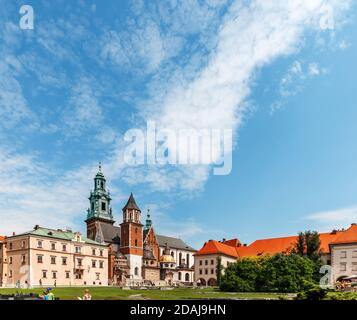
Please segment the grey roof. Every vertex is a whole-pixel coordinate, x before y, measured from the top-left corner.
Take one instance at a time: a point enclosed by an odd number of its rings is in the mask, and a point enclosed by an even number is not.
[[[135,199],[133,195],[133,193],[131,193],[127,203],[126,204],[123,208],[122,210],[125,211],[127,209],[133,209],[137,210],[141,211],[140,210],[137,204],[136,203]]]
[[[111,243],[120,243],[120,235],[121,231],[120,230],[120,226],[115,226],[110,224],[99,222],[102,232],[104,240],[104,242]]]
[[[198,251],[191,247],[182,240],[178,238],[171,237],[160,235],[156,235],[156,236],[159,246],[164,247],[166,246],[166,244],[171,248],[184,250],[193,251]]]

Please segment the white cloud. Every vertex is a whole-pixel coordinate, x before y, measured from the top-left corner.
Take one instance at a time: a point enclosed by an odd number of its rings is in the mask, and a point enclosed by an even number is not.
[[[306,219],[316,222],[320,227],[326,230],[329,230],[348,227],[352,223],[357,223],[357,207],[356,207],[340,208],[338,209],[313,213],[307,216]]]
[[[282,0],[280,1],[253,1],[249,3],[234,2],[225,16],[216,37],[217,44],[211,51],[207,63],[199,69],[184,70],[192,73],[182,73],[174,67],[169,73],[165,69],[165,74],[173,74],[170,80],[164,77],[167,85],[161,83],[152,88],[152,101],[144,101],[146,108],[142,113],[144,118],[154,120],[163,128],[178,129],[198,129],[202,128],[221,129],[233,129],[236,133],[243,122],[247,106],[244,102],[248,97],[257,70],[278,58],[297,52],[303,45],[305,31],[310,30],[321,32],[320,24],[326,5],[332,6],[336,24],[341,12],[346,9],[347,2],[341,3],[334,1],[312,0],[300,0],[290,1]],[[172,169],[167,175],[167,179],[179,180],[176,175],[186,175],[185,169],[180,170]],[[302,77],[301,65],[298,61],[291,69],[289,77],[296,76]],[[159,180],[149,175],[142,174],[143,178],[140,182],[146,182],[152,186]],[[197,177],[195,184],[200,185],[208,179],[209,175],[204,174]],[[310,73],[316,73],[318,69],[314,65],[310,65]],[[284,82],[292,82],[287,77]],[[287,90],[283,94],[290,94]],[[159,171],[153,167],[154,172]],[[177,174],[171,174],[174,170]],[[206,55],[203,50],[202,56]]]

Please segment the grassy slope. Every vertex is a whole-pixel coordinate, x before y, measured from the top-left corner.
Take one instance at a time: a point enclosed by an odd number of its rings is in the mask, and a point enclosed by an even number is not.
[[[202,299],[213,298],[220,299],[224,298],[235,299],[279,299],[279,296],[283,296],[282,294],[262,293],[228,293],[208,288],[209,289],[187,289],[161,290],[123,290],[119,288],[111,287],[97,287],[93,288],[89,288],[93,298],[99,300],[104,299],[109,300],[132,299],[154,299],[163,300],[186,299]],[[83,296],[84,288],[73,287],[71,288],[57,288],[53,289],[55,296],[63,300],[70,300],[77,299],[78,296]],[[0,288],[0,294],[10,294],[18,292],[27,293],[33,292],[34,293],[41,293],[42,289],[9,289]]]

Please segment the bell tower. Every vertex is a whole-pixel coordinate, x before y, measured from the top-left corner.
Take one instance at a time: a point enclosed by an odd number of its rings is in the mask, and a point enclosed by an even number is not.
[[[141,223],[141,211],[136,202],[132,193],[131,194],[126,205],[122,208],[123,214],[123,221],[120,226],[121,226],[121,240],[120,249],[121,253],[127,257],[128,263],[130,267],[130,275],[132,279],[141,279],[143,250],[143,226]]]
[[[113,220],[112,209],[110,204],[111,202],[110,192],[106,190],[106,180],[102,172],[101,162],[99,163],[99,170],[94,179],[94,189],[90,193],[89,202],[90,200],[90,206],[87,210],[87,217],[86,221],[87,227],[87,238],[94,240],[98,240],[98,223],[104,223],[108,224],[113,225],[115,221]]]

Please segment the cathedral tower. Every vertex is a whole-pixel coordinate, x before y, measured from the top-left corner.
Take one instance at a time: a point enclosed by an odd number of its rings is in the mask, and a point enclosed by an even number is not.
[[[102,172],[101,168],[101,164],[99,164],[99,170],[94,179],[94,189],[95,190],[91,191],[89,199],[90,203],[90,207],[87,211],[87,217],[86,221],[87,227],[87,238],[101,242],[103,241],[102,236],[100,232],[99,224],[106,224],[113,225],[114,223],[112,212],[112,209],[110,205],[111,199],[109,191],[106,190],[106,180]]]
[[[123,213],[123,221],[120,226],[121,226],[121,240],[120,249],[121,253],[127,257],[128,263],[130,267],[130,275],[132,279],[142,279],[142,268],[143,246],[143,226],[141,223],[141,210],[137,205],[132,192],[127,203],[122,209]]]

